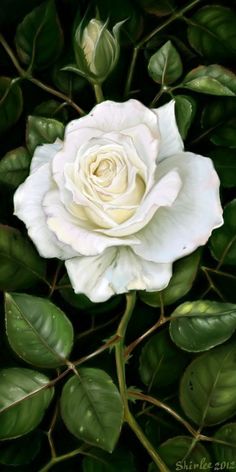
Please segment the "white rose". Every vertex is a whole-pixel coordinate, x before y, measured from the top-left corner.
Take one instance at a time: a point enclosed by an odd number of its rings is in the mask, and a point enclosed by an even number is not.
[[[17,190],[14,197],[15,213],[26,225],[30,236],[42,256],[48,258],[55,257],[64,260],[75,293],[84,293],[94,302],[104,301],[113,295],[133,290],[155,291],[164,289],[168,284],[172,274],[172,264],[175,260],[185,256],[206,243],[213,229],[222,225],[222,210],[219,198],[219,181],[211,160],[205,157],[184,151],[182,141],[176,125],[173,101],[155,110],[150,110],[134,99],[124,103],[104,102],[98,105],[85,117],[73,121],[66,127],[65,140],[37,147],[33,157],[29,177]]]

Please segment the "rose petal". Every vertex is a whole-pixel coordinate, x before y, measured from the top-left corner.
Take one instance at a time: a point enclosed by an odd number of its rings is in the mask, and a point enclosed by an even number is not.
[[[65,244],[59,242],[47,226],[46,219],[42,206],[42,202],[47,191],[50,189],[52,181],[49,164],[45,164],[37,169],[28,177],[24,183],[19,186],[14,196],[14,214],[26,224],[30,238],[32,239],[36,246],[40,255],[47,258],[56,257],[63,260],[72,257],[76,254],[74,250]]]
[[[187,152],[168,158],[161,162],[158,167],[160,172],[166,172],[171,169],[177,168],[183,184],[177,199],[172,206],[159,208],[147,226],[137,233],[135,235],[141,243],[133,248],[136,254],[148,260],[165,263],[171,262],[190,253],[200,246],[205,244],[214,228],[221,226],[222,222],[222,210],[219,197],[219,179],[213,167],[212,161],[207,158]]]
[[[101,302],[105,301],[115,294],[119,294],[124,293],[130,290],[145,290],[149,291],[162,290],[168,285],[172,272],[171,264],[158,264],[146,261],[136,256],[130,248],[109,248],[99,256],[74,258],[66,261],[66,267],[73,287],[76,293],[83,293],[89,297],[93,302]]]
[[[95,232],[94,229],[89,227],[89,223],[74,217],[65,209],[59,197],[59,193],[56,189],[46,194],[43,204],[45,213],[47,217],[47,224],[50,230],[55,234],[59,241],[70,246],[77,255],[93,256],[102,253],[107,248],[112,246],[131,245],[139,244],[134,236],[130,238],[114,238],[101,234]]]
[[[176,123],[175,112],[175,101],[173,100],[163,106],[153,110],[157,116],[159,121],[159,126],[161,138],[160,139],[160,144],[158,157],[158,161],[162,160],[169,156],[172,156],[184,150],[184,145],[181,137]]]
[[[95,230],[104,234],[115,237],[121,237],[134,234],[147,225],[159,207],[168,207],[172,205],[179,193],[182,184],[180,176],[176,170],[168,171],[163,177],[160,172],[160,179],[157,183],[145,197],[134,216],[122,224],[114,228],[101,230]]]
[[[34,172],[40,168],[43,165],[47,163],[51,162],[56,153],[63,147],[63,142],[61,139],[57,138],[55,142],[51,144],[44,144],[36,147],[31,163],[30,169],[30,173]]]

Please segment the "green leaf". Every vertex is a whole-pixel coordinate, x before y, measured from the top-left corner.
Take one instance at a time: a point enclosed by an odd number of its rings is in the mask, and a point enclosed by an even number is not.
[[[190,352],[201,352],[212,348],[222,343],[230,338],[236,329],[236,305],[228,303],[224,303],[204,300],[205,301],[200,301],[186,302],[175,309],[171,316],[171,321],[169,327],[171,339],[180,348]]]
[[[182,74],[183,69],[182,62],[180,56],[178,52],[171,42],[172,41],[167,41],[155,54],[151,56],[148,65],[148,71],[150,76],[154,81],[163,85],[167,85],[171,84],[177,80]]]
[[[212,129],[213,131],[222,125],[226,124],[228,120],[230,120],[235,116],[236,112],[236,99],[232,99],[232,97],[218,97],[213,99],[207,104],[203,110],[201,118],[201,124],[202,128],[206,129]]]
[[[185,139],[188,133],[188,131],[195,116],[196,110],[196,103],[192,97],[190,97],[183,95],[179,95],[175,97],[175,112],[177,124],[180,133],[183,139]]]
[[[130,451],[125,450],[120,448],[116,448],[116,449],[111,455],[101,450],[96,449],[90,451],[91,455],[89,458],[89,456],[85,457],[82,464],[83,472],[136,472],[137,470],[134,464],[134,458]]]
[[[224,225],[214,231],[210,239],[210,246],[212,254],[214,258],[222,263],[232,265],[236,265],[236,199],[225,206],[223,215],[224,221]]]
[[[225,68],[216,64],[206,66],[200,66],[194,69],[188,73],[184,79],[183,83],[183,87],[192,90],[196,92],[222,96],[236,96],[236,75],[232,72]]]
[[[64,70],[68,64],[73,64],[74,57],[70,54],[66,54],[57,61],[53,67],[52,72],[52,79],[57,88],[63,92],[69,95],[76,93],[83,93],[83,89],[87,84],[87,79],[80,76],[72,72]]]
[[[45,411],[52,399],[54,391],[52,387],[44,388],[48,385],[49,380],[45,375],[33,370],[21,368],[9,368],[0,370],[0,439],[10,439],[24,435],[36,428],[41,421]]]
[[[54,0],[48,0],[35,8],[28,14],[18,26],[17,29],[15,39],[18,56],[23,63],[38,69],[43,69],[54,63],[61,51],[63,46],[63,36],[56,10],[55,4]]]
[[[58,120],[63,122],[68,122],[68,111],[66,107],[62,107],[62,104],[58,101],[52,99],[44,102],[42,102],[34,108],[33,113],[33,115],[49,118],[58,118]]]
[[[14,188],[16,188],[24,181],[28,174],[31,160],[30,156],[26,148],[22,147],[19,147],[10,151],[1,159],[0,164],[0,182],[9,185]]]
[[[152,388],[156,389],[170,385],[176,382],[183,371],[184,367],[186,366],[187,360],[186,355],[176,348],[169,338],[168,330],[164,330],[155,335],[146,343],[141,352],[140,358],[139,371],[142,382],[149,387],[149,391]]]
[[[231,148],[236,148],[236,119],[235,117],[226,121],[226,123],[221,125],[215,132],[211,134],[211,140],[214,144]]]
[[[192,286],[197,273],[202,251],[203,250],[199,249],[192,254],[181,259],[174,264],[174,270],[173,275],[168,286],[164,290],[157,292],[150,292],[140,291],[139,296],[143,302],[151,306],[156,307],[161,307],[161,297],[164,305],[168,305],[172,304],[182,297],[188,293]]]
[[[236,186],[236,157],[235,150],[222,147],[219,147],[209,152],[209,156],[213,161],[217,172],[220,178],[221,184],[224,187],[228,188]]]
[[[81,368],[77,376],[73,376],[65,385],[62,392],[61,401],[61,412],[63,420],[70,432],[78,438],[86,442],[109,452],[112,452],[118,439],[123,421],[123,407],[119,393],[111,378],[103,371],[99,369],[89,368]]]
[[[36,147],[44,143],[53,143],[58,138],[63,139],[64,135],[64,124],[54,119],[35,116],[29,116],[28,119],[26,133],[26,140],[27,146],[30,152],[33,153]]]
[[[121,295],[111,297],[107,302],[94,303],[87,297],[83,294],[75,294],[75,293],[71,286],[69,278],[66,274],[60,281],[58,286],[60,294],[65,301],[72,306],[80,310],[88,312],[93,315],[100,314],[110,313],[119,307],[122,297]]]
[[[39,453],[42,441],[42,433],[38,431],[34,431],[34,432],[28,435],[18,439],[8,442],[3,443],[0,447],[0,463],[5,465],[12,466],[19,466],[28,464],[34,460],[38,453]]]
[[[159,454],[162,459],[171,470],[197,470],[212,471],[212,462],[210,457],[207,451],[203,445],[198,442],[192,449],[193,440],[191,437],[185,436],[176,436],[168,440],[159,446],[158,451]],[[155,472],[156,469],[153,463],[148,470],[150,472]]]
[[[148,13],[155,15],[159,17],[163,16],[168,15],[174,12],[176,6],[174,0],[158,0],[158,2],[155,0],[138,0],[138,2],[143,9]]]
[[[214,434],[214,438],[228,443],[232,446],[228,446],[224,444],[213,442],[213,449],[214,455],[217,461],[222,463],[224,462],[228,462],[229,468],[228,470],[236,470],[236,423],[230,423],[223,426]]]
[[[198,10],[191,18],[188,30],[188,38],[191,45],[198,53],[211,61],[224,62],[236,59],[236,15],[234,10],[220,5],[208,5]]]
[[[0,290],[18,290],[27,288],[40,281],[41,280],[45,280],[45,275],[46,265],[45,260],[41,259],[29,240],[22,236],[20,232],[17,230],[8,226],[0,225]]]
[[[17,83],[17,82],[7,77],[0,77],[0,134],[2,134],[13,125],[17,122],[22,112],[23,108],[23,98],[21,89]]]
[[[6,328],[8,340],[12,348],[17,354],[20,357],[27,362],[39,367],[50,368],[55,368],[66,363],[71,351],[73,344],[73,329],[69,320],[61,310],[48,300],[30,295],[13,293],[5,295],[5,306]]]
[[[236,413],[236,398],[235,394],[236,382],[236,342],[230,344],[218,347],[196,358],[187,368],[182,378],[180,388],[180,402],[185,414],[195,423],[201,427],[215,425],[224,421],[232,416]]]
[[[141,352],[139,370],[141,378],[144,384],[151,388],[158,389],[156,388],[164,387],[176,382],[179,376],[182,372],[187,362],[186,354],[185,356],[180,350],[176,349],[174,345],[169,338],[168,331],[164,330],[155,335],[146,343]]]

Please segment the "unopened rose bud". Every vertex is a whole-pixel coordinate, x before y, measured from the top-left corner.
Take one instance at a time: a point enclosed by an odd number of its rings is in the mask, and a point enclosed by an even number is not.
[[[119,28],[123,22],[120,22],[115,25],[111,33],[107,27],[107,22],[104,23],[96,19],[91,19],[84,29],[83,29],[80,24],[75,33],[74,44],[76,63],[79,70],[93,83],[102,83],[108,76],[114,68],[118,60],[120,51],[118,35],[119,35]]]

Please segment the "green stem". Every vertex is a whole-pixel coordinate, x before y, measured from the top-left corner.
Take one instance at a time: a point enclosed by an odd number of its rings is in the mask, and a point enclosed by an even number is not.
[[[129,409],[128,400],[128,394],[126,385],[125,366],[125,351],[124,340],[128,324],[134,309],[136,298],[135,292],[131,292],[126,295],[127,304],[126,309],[120,323],[116,334],[119,336],[120,340],[115,347],[116,362],[117,374],[121,398],[123,402],[124,408],[124,419],[127,423],[146,450],[154,462],[160,469],[163,472],[169,472],[169,470],[163,462],[152,445],[144,434],[142,430],[131,413]]]
[[[101,85],[99,84],[93,84],[95,96],[96,98],[96,102],[99,103],[103,102],[104,101],[104,97]]]
[[[135,47],[133,51],[133,55],[131,61],[129,71],[127,76],[127,80],[125,88],[125,96],[127,96],[128,95],[130,90],[134,72],[135,66],[139,51],[144,45],[147,42],[154,36],[172,23],[172,22],[181,17],[188,11],[190,10],[203,0],[193,0],[193,1],[181,9],[177,12],[175,12],[164,22],[150,33],[143,38]]]
[[[91,447],[87,445],[85,445],[81,447],[62,455],[55,457],[54,457],[38,472],[46,472],[51,469],[54,465],[58,463],[72,458],[81,453],[83,453],[86,448]]]

